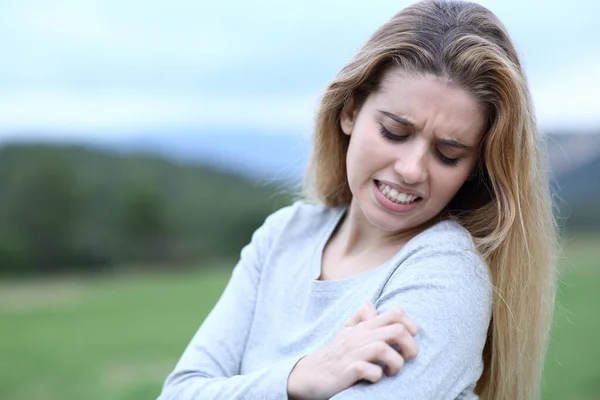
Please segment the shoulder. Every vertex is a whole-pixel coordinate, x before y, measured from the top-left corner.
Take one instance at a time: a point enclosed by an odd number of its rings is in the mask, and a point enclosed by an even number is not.
[[[268,216],[263,226],[270,230],[280,233],[291,234],[300,234],[310,232],[319,231],[328,227],[337,220],[345,209],[344,207],[335,207],[303,201],[297,201],[292,204],[281,208]]]
[[[259,228],[253,233],[251,242],[242,249],[242,257],[257,257],[265,260],[269,257],[276,257],[283,252],[291,252],[299,253],[298,249],[306,249],[315,246],[327,231],[331,229],[343,212],[344,208],[332,207],[299,201],[283,207],[270,214]]]
[[[493,290],[493,283],[491,271],[488,264],[477,250],[471,235],[467,230],[455,221],[446,220],[432,226],[413,238],[400,252],[400,260],[389,283],[416,285],[438,288],[437,293],[441,299],[464,304],[473,302],[485,305],[484,309],[490,307]]]
[[[309,245],[315,241],[323,233],[331,229],[345,209],[341,207],[333,207],[317,204],[308,203],[303,201],[297,201],[292,204],[283,207],[270,214],[252,236],[252,241],[263,249],[271,249],[278,247],[289,248],[289,246],[297,246]]]
[[[439,268],[448,269],[456,273],[472,275],[475,271],[489,281],[491,276],[488,264],[480,254],[469,231],[455,221],[445,220],[435,224],[422,232],[409,241],[403,250],[405,260],[413,264],[419,264],[419,261],[427,261],[426,268],[434,271]]]
[[[417,235],[408,243],[406,247],[412,250],[416,250],[420,248],[427,247],[450,248],[460,250],[462,249],[472,251],[476,249],[473,239],[469,231],[462,226],[457,222],[453,220],[443,220],[429,227]]]
[[[326,219],[343,211],[346,207],[339,207],[329,206],[318,203],[314,203],[302,200],[298,200],[292,204],[279,210],[279,212],[286,213],[293,218],[300,219],[317,220]]]

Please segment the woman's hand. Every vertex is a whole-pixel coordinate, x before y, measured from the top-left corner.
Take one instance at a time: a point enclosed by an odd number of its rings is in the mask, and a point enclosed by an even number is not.
[[[317,399],[327,399],[350,387],[360,380],[366,380],[374,383],[380,380],[384,374],[395,375],[403,366],[405,361],[413,358],[419,353],[414,336],[417,332],[417,326],[399,307],[378,315],[374,306],[369,303],[361,307],[357,312],[345,325],[330,344],[301,359],[292,370],[288,378],[288,395],[291,400]]]

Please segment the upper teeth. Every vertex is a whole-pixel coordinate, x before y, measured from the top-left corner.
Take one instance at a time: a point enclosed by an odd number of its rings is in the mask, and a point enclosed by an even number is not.
[[[379,183],[379,188],[384,195],[389,199],[397,203],[410,203],[420,197],[415,195],[404,193],[400,193],[395,189],[383,183]]]

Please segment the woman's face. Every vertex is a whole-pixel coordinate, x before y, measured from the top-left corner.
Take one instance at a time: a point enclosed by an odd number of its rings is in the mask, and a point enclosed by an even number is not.
[[[417,228],[441,212],[469,177],[479,157],[478,146],[483,134],[485,123],[485,114],[474,97],[462,88],[434,76],[421,76],[408,74],[401,71],[391,71],[383,81],[379,91],[370,95],[358,112],[348,111],[349,107],[342,112],[341,125],[343,132],[351,137],[346,161],[349,185],[353,196],[353,207],[358,206],[371,224],[385,231],[394,232]]]

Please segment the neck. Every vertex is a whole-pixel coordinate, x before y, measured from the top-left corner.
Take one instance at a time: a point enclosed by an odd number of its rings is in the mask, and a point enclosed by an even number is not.
[[[341,253],[346,256],[368,252],[381,251],[390,251],[395,252],[423,229],[423,227],[418,227],[413,229],[395,232],[385,231],[380,229],[369,222],[357,202],[353,199],[348,209],[347,213],[338,230],[339,243],[341,244]]]

